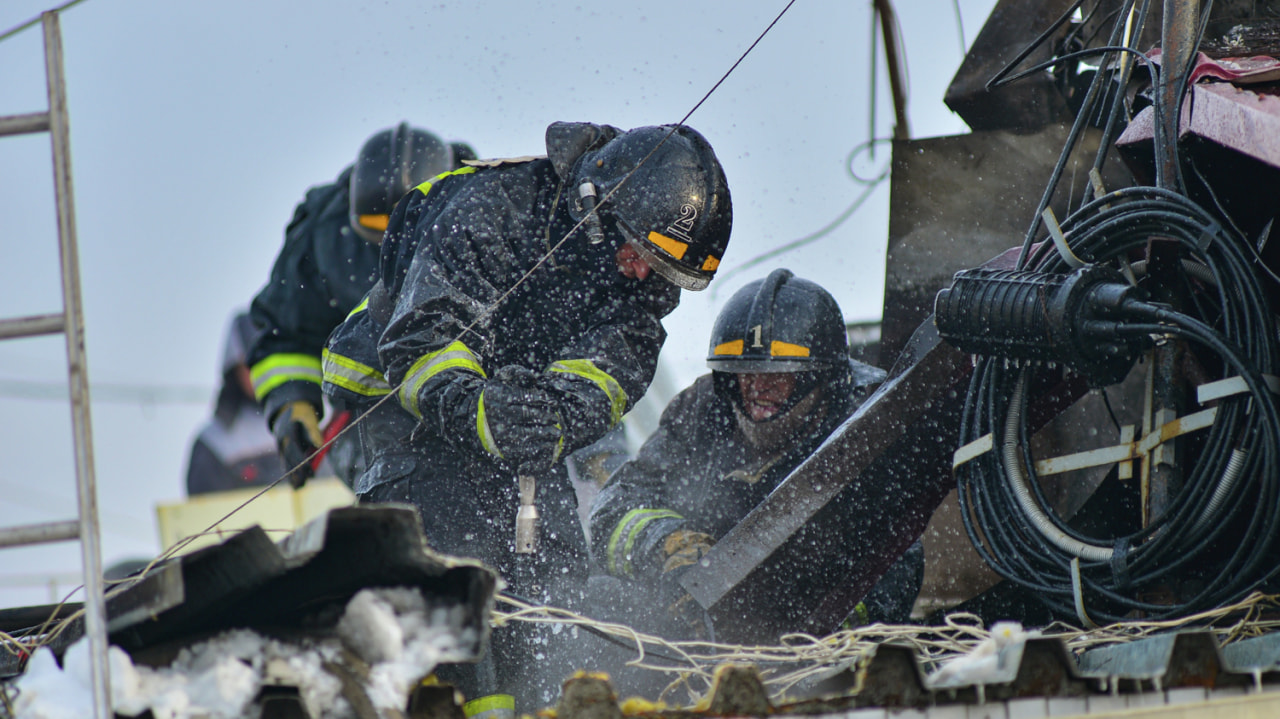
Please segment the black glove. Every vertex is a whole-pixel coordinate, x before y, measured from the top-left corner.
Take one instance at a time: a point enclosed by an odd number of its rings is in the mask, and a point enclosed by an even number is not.
[[[520,366],[508,366],[499,370],[483,384],[477,407],[477,427],[484,450],[515,467],[518,474],[540,474],[549,470],[559,461],[564,445],[563,425],[553,395],[537,387],[539,374]]]
[[[292,470],[288,476],[289,483],[295,488],[303,486],[314,474],[310,458],[324,442],[319,426],[319,413],[310,402],[299,400],[286,404],[277,414],[272,422],[271,428],[286,470]]]

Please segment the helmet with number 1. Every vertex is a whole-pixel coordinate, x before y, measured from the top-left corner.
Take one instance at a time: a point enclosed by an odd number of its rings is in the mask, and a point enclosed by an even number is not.
[[[467,146],[447,144],[434,134],[403,122],[394,128],[381,131],[368,139],[360,151],[350,178],[350,225],[362,238],[375,244],[380,244],[390,214],[401,197],[415,187],[441,173],[456,169],[459,159],[455,157],[455,149]]]
[[[733,295],[717,317],[712,334],[707,361],[710,369],[732,373],[761,373],[802,372],[843,369],[849,365],[848,344],[843,316],[834,297],[816,283],[796,277],[788,269],[776,269],[765,278],[747,284]]]
[[[574,189],[591,182],[600,203],[598,211],[606,228],[612,224],[658,274],[680,287],[691,290],[703,290],[712,279],[728,245],[732,222],[731,198],[722,167],[709,143],[701,134],[685,125],[645,126],[621,133],[596,148],[583,153],[574,165],[570,178]],[[581,220],[586,210],[580,203],[570,205],[575,220]]]

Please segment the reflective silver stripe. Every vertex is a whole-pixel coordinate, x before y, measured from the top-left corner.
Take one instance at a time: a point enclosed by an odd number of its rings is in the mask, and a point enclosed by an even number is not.
[[[339,354],[334,353],[326,349],[323,353],[323,380],[330,384],[364,396],[380,396],[388,394],[392,389],[383,374],[375,369]]]
[[[402,406],[416,417],[422,417],[418,402],[418,392],[422,385],[435,375],[448,369],[455,368],[475,373],[482,377],[487,377],[477,356],[461,341],[454,341],[443,349],[423,355],[411,365],[398,391],[398,397]]]

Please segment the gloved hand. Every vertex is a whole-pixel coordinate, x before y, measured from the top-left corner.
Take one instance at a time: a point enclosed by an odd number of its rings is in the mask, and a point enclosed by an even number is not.
[[[662,570],[664,575],[668,574],[680,568],[689,566],[696,563],[710,551],[715,541],[713,537],[705,533],[681,529],[668,535],[663,542],[664,557]]]
[[[665,556],[660,583],[667,605],[667,614],[673,625],[673,633],[683,634],[685,638],[703,641],[713,641],[712,630],[706,612],[679,582],[680,577],[693,565],[709,552],[715,540],[709,534],[682,529],[671,533],[664,540],[662,549]]]
[[[563,427],[554,396],[536,385],[540,374],[519,366],[508,366],[500,369],[484,384],[477,406],[477,426],[484,450],[514,466],[519,474],[540,474],[549,470],[559,461],[564,444]]]
[[[276,415],[272,422],[271,428],[286,470],[293,470],[287,478],[294,489],[302,486],[315,474],[309,458],[324,442],[319,426],[319,414],[314,405],[306,401],[298,400],[286,404]]]

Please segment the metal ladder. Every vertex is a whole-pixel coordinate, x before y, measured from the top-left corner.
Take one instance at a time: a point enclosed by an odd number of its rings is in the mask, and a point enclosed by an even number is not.
[[[59,14],[55,10],[42,13],[49,111],[0,117],[0,136],[48,132],[51,136],[63,299],[62,313],[0,320],[0,340],[61,333],[65,335],[75,457],[78,512],[76,519],[0,529],[0,548],[72,540],[80,541],[85,594],[85,631],[90,641],[94,712],[97,719],[112,718],[108,688],[106,615],[90,419],[90,403],[72,185],[69,135]]]

